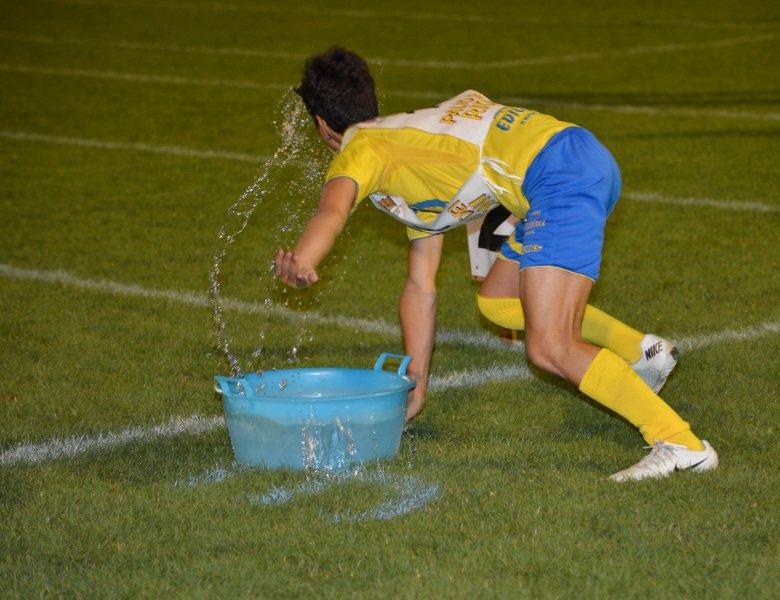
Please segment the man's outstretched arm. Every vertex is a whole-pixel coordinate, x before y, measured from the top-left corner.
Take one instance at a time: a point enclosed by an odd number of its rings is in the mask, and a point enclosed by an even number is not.
[[[421,410],[425,397],[431,357],[435,338],[436,296],[436,278],[443,246],[443,235],[437,235],[415,240],[410,243],[408,262],[408,275],[400,300],[400,315],[406,354],[412,357],[408,373],[417,383],[415,389],[410,392],[406,415],[407,420],[411,419]]]
[[[318,281],[316,268],[332,247],[335,239],[342,230],[356,201],[357,185],[353,180],[345,177],[337,177],[327,182],[323,188],[316,214],[310,219],[293,252],[278,248],[275,257],[275,267],[276,275],[289,285],[301,288],[306,287]]]

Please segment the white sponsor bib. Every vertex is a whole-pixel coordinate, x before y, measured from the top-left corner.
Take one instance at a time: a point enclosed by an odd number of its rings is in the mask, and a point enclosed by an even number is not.
[[[449,202],[442,212],[433,221],[427,222],[421,220],[409,206],[404,198],[394,195],[375,193],[368,195],[371,202],[379,209],[412,228],[433,233],[440,233],[482,216],[498,204],[498,199],[479,169],[472,174]]]
[[[511,179],[520,179],[506,173],[506,166],[493,159],[481,157],[483,145],[494,116],[504,106],[494,102],[478,92],[467,91],[432,108],[388,116],[359,124],[357,128],[384,128],[389,129],[412,128],[434,134],[444,134],[455,137],[475,145],[480,151],[480,159],[476,169],[449,201],[441,213],[434,220],[427,222],[419,218],[403,197],[379,192],[369,194],[369,198],[376,207],[412,228],[433,233],[440,233],[482,216],[498,204],[497,195],[506,191],[489,180],[484,173],[484,168],[488,167]]]

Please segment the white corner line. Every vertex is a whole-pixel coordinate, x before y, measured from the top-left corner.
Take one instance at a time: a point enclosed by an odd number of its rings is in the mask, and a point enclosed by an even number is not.
[[[0,466],[32,465],[63,458],[73,458],[95,450],[108,450],[135,442],[145,443],[186,434],[199,435],[225,426],[222,415],[205,415],[195,414],[188,417],[176,417],[164,423],[151,426],[137,426],[91,435],[77,435],[64,438],[55,438],[42,442],[34,442],[18,444],[0,452]],[[432,376],[429,381],[431,391],[442,392],[452,389],[512,381],[527,381],[533,379],[533,374],[524,364],[508,365],[495,364],[487,367],[458,371]],[[748,341],[780,332],[780,321],[768,321],[758,325],[741,329],[728,329],[707,334],[678,338],[677,342],[682,350],[691,351],[715,344],[737,341]]]

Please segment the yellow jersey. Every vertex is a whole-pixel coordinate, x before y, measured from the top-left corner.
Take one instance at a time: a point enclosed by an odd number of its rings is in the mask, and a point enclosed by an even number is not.
[[[434,107],[383,117],[356,124],[345,131],[340,150],[327,170],[326,181],[338,177],[348,177],[357,184],[357,205],[367,197],[374,205],[407,225],[408,237],[412,239],[440,233],[484,214],[500,202],[517,217],[524,217],[529,208],[528,199],[523,195],[522,183],[529,165],[553,135],[573,125],[535,111],[496,103],[477,91],[468,90]]]

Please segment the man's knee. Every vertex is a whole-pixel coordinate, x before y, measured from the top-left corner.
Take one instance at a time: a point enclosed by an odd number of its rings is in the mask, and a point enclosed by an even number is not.
[[[526,353],[530,361],[536,366],[546,371],[559,374],[565,370],[565,365],[574,341],[572,337],[559,335],[555,332],[549,331],[540,331],[525,335]]]
[[[524,315],[519,298],[495,298],[487,297],[477,294],[477,304],[479,309],[483,316],[492,322],[502,327],[513,330],[522,330],[524,327]]]

